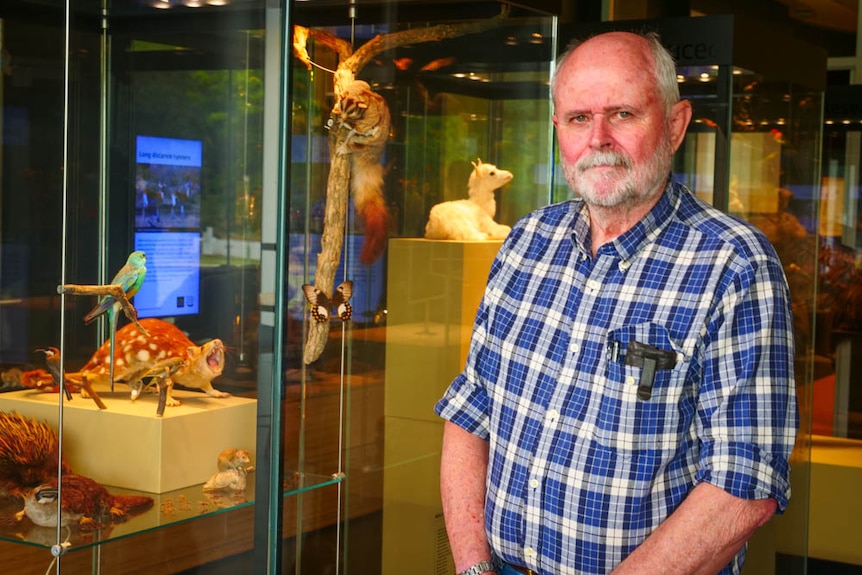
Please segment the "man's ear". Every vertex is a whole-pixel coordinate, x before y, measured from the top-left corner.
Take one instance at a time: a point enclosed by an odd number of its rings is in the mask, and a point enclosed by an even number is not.
[[[676,152],[683,140],[688,126],[692,117],[692,107],[689,100],[681,100],[672,106],[669,121],[670,134],[674,152]]]

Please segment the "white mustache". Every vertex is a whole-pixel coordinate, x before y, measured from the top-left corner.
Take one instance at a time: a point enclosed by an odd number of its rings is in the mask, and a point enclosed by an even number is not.
[[[581,172],[591,168],[603,166],[619,167],[623,167],[628,169],[632,169],[632,162],[628,157],[618,152],[609,151],[597,152],[578,161],[576,168]]]

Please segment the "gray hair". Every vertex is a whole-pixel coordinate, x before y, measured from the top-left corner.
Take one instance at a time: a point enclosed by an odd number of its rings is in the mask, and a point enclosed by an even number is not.
[[[670,52],[665,48],[656,32],[634,33],[648,42],[654,63],[653,73],[659,97],[664,106],[666,115],[670,114],[673,105],[680,101],[680,96],[675,62]],[[587,39],[577,39],[572,41],[558,58],[550,83],[551,97],[555,100],[559,72],[572,54]]]

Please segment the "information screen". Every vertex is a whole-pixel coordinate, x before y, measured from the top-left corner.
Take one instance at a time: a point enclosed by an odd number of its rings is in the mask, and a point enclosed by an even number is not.
[[[139,135],[136,139],[135,216],[135,229],[200,229],[200,211],[202,148],[202,141],[146,136]]]
[[[202,141],[139,135],[136,139],[135,224],[134,249],[147,253],[147,273],[144,283],[133,301],[140,317],[162,317],[195,314],[199,313],[200,291],[200,248],[201,242],[200,223],[201,173],[203,154]]]
[[[135,250],[144,251],[147,255],[147,272],[144,283],[133,299],[140,318],[195,314],[199,312],[200,288],[200,232],[135,232]]]

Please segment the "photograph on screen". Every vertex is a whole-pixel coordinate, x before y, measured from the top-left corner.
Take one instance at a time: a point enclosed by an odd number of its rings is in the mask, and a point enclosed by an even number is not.
[[[136,229],[187,229],[200,227],[202,144],[200,140],[179,139],[138,135],[136,139],[135,209],[135,225]]]
[[[163,317],[195,314],[199,313],[200,291],[200,233],[188,231],[137,231],[135,235],[135,250],[144,251],[147,255],[147,271],[144,282],[133,300],[140,318],[153,317]]]

